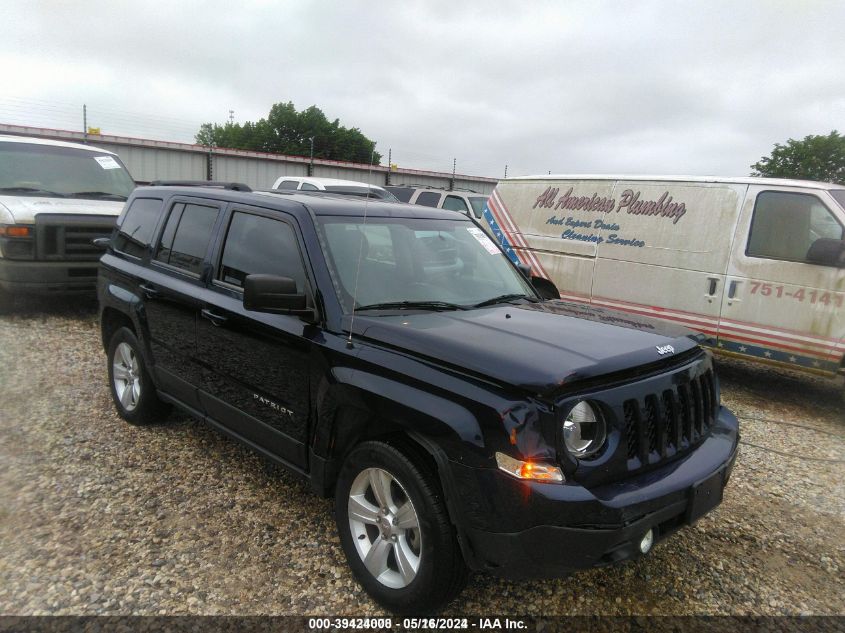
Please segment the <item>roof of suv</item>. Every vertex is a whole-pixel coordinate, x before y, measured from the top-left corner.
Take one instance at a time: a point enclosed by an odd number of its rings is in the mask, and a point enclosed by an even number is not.
[[[366,209],[366,215],[370,217],[396,217],[456,220],[456,214],[452,211],[428,207],[363,198],[353,198],[344,195],[321,191],[275,190],[245,192],[215,187],[189,186],[151,186],[136,188],[132,196],[141,196],[148,194],[192,196],[224,201],[275,207],[295,215],[307,209],[319,216],[340,216],[363,217]]]

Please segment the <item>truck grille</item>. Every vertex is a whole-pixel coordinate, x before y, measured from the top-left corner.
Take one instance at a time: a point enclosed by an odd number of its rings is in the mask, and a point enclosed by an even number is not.
[[[114,226],[115,218],[99,216],[51,215],[36,217],[36,259],[45,260],[78,261],[97,261],[102,254],[102,250],[93,245],[92,239],[110,236]]]
[[[645,465],[652,464],[690,449],[708,434],[718,409],[713,373],[710,369],[686,382],[679,383],[659,393],[648,394],[639,399],[627,399],[623,405],[625,421],[625,436],[629,469],[635,469]]]

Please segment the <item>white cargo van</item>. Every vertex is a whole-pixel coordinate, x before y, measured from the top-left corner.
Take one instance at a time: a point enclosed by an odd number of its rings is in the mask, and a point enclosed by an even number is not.
[[[562,299],[677,322],[702,333],[704,343],[723,353],[830,375],[845,372],[845,187],[826,183],[757,178],[618,176],[536,176],[501,180],[489,200],[483,216],[514,261],[532,266],[534,274],[554,282]]]
[[[0,302],[7,306],[11,297],[2,297],[4,293],[44,293],[95,290],[97,277],[97,263],[103,251],[91,243],[93,239],[110,235],[116,219],[135,184],[116,154],[90,146],[35,138],[0,135]]]

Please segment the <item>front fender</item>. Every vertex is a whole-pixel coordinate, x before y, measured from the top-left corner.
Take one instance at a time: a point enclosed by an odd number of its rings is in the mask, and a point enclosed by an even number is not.
[[[471,444],[480,448],[484,446],[480,424],[471,411],[455,402],[404,383],[371,373],[347,368],[335,368],[333,374],[338,383],[354,390],[367,411],[382,419],[389,420],[408,430],[430,436],[438,436],[458,442]]]

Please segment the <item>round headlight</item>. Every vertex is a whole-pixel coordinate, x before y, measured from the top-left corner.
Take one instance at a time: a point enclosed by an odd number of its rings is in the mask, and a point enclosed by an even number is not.
[[[600,411],[587,401],[581,401],[572,408],[566,418],[563,425],[563,436],[567,450],[575,457],[582,458],[592,455],[602,448],[606,437],[605,423]]]

